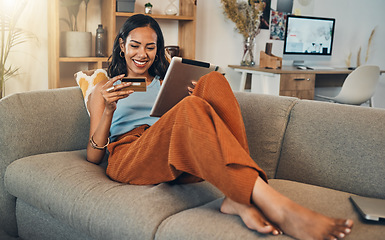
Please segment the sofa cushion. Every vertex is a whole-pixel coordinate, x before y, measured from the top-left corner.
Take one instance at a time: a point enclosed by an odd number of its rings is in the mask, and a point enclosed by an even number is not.
[[[161,224],[156,235],[156,240],[173,240],[186,239],[185,235],[190,239],[203,239],[210,240],[219,239],[223,240],[244,239],[256,239],[263,236],[263,239],[280,240],[293,238],[284,235],[276,236],[259,234],[255,231],[250,231],[243,223],[239,216],[227,215],[218,212],[223,199],[219,199],[205,205],[195,208],[187,210],[171,216]],[[332,217],[353,219],[354,225],[352,232],[348,238],[353,240],[372,239],[381,239],[385,233],[384,223],[372,222],[367,221],[360,217],[360,216],[349,199],[351,194],[339,191],[310,185],[286,180],[270,179],[270,185],[278,191],[304,206]]]
[[[204,182],[194,184],[178,185],[163,184],[147,186],[137,186],[118,183],[111,180],[106,176],[104,168],[85,161],[85,151],[61,152],[31,156],[17,160],[7,167],[5,178],[5,183],[9,192],[13,195],[38,209],[42,210],[60,221],[97,239],[153,239],[156,231],[161,222],[168,217],[178,212],[204,204],[223,195],[208,183]]]
[[[385,110],[312,101],[300,101],[293,108],[285,135],[277,174],[277,178],[288,179],[345,191],[365,196],[381,198],[385,198],[384,172],[385,166],[385,139],[383,131],[384,127]]]
[[[285,132],[290,112],[292,108],[299,99],[288,97],[281,97],[275,96],[240,92],[236,92],[235,95],[239,103],[243,117],[251,156],[256,162],[266,173],[269,178],[274,178],[281,149],[282,140]]]
[[[12,240],[95,240],[84,232],[82,232],[77,229],[72,228],[67,224],[55,218],[50,214],[32,206],[26,203],[18,197],[16,204],[16,211],[18,232],[19,238]]]

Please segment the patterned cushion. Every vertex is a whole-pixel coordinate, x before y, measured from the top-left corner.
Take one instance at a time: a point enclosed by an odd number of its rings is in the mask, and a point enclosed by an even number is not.
[[[83,94],[84,100],[87,110],[88,112],[88,107],[87,103],[89,98],[97,83],[98,83],[103,80],[108,79],[109,79],[108,76],[107,72],[103,69],[96,69],[98,70],[80,71],[78,72],[74,75],[77,83],[81,89]]]

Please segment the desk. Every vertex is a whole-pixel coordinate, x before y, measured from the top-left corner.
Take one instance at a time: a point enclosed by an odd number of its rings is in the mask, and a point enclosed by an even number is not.
[[[251,75],[251,92],[257,93],[297,97],[303,99],[314,99],[314,87],[331,86],[341,86],[348,74],[353,71],[346,68],[339,68],[323,70],[301,70],[291,66],[283,66],[282,69],[269,69],[261,68],[258,66],[250,67],[235,65],[229,65],[229,67],[242,74],[239,91],[244,91],[246,81],[247,77]]]

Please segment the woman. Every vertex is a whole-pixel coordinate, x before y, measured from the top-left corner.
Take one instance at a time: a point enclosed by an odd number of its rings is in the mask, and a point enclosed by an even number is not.
[[[299,239],[340,239],[350,233],[353,224],[351,220],[329,218],[298,205],[274,190],[267,183],[266,174],[250,157],[242,118],[238,104],[225,78],[220,74],[215,72],[205,76],[186,90],[190,92],[190,96],[184,99],[159,119],[148,117],[161,83],[159,79],[163,78],[168,65],[165,55],[163,35],[155,20],[146,15],[134,15],[126,21],[115,40],[111,63],[108,70],[110,80],[106,80],[98,84],[89,102],[90,120],[90,142],[87,148],[87,160],[94,163],[100,163],[104,156],[107,148],[109,152],[107,174],[116,181],[133,184],[154,184],[165,182],[189,183],[206,180],[221,190],[226,196],[220,209],[222,213],[239,215],[248,228],[263,233],[277,235],[283,232]],[[122,76],[135,77],[147,77],[148,92],[142,93],[122,89],[132,83],[119,83]]]

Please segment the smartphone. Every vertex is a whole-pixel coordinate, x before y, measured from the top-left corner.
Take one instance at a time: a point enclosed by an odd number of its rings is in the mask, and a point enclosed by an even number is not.
[[[121,89],[124,90],[133,90],[137,92],[144,92],[147,90],[146,77],[134,77],[136,78],[130,77],[125,77],[120,80],[123,82],[129,82],[133,83],[129,86]]]

